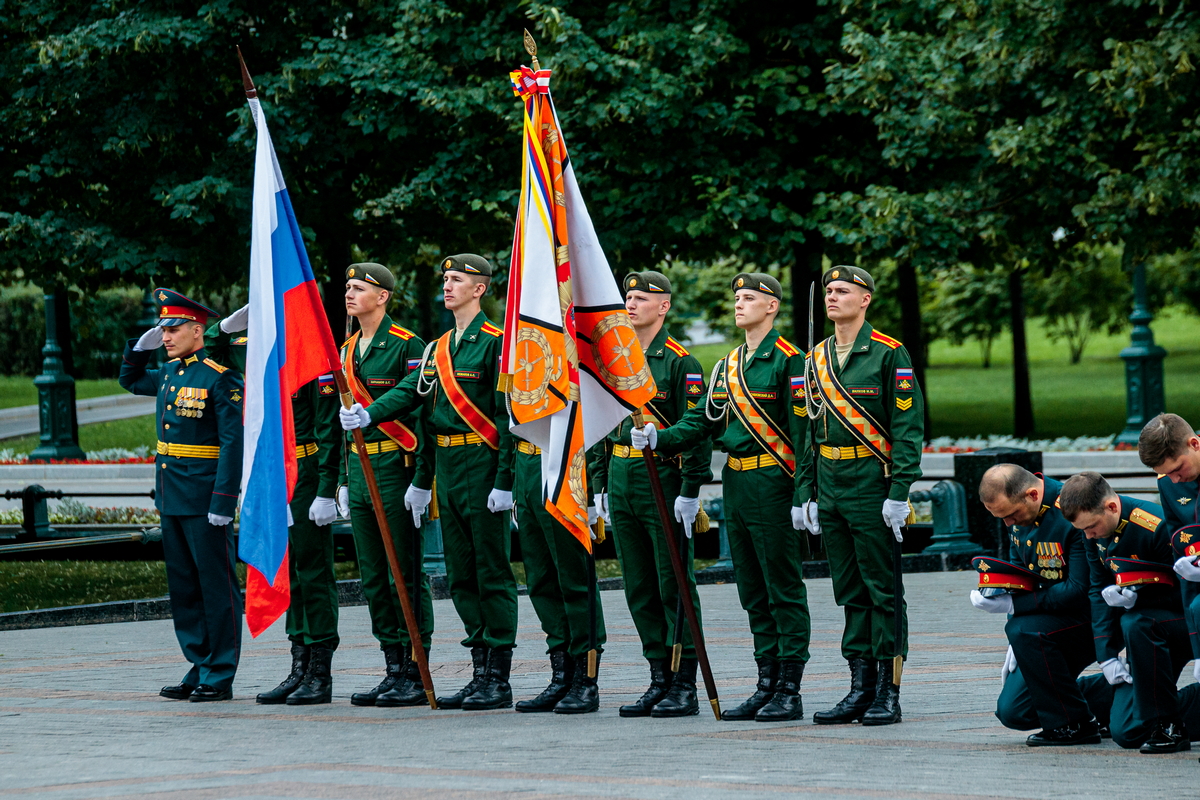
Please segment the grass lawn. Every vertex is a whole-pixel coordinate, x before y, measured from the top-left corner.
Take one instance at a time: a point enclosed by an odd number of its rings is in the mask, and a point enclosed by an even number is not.
[[[167,594],[165,563],[157,561],[131,562],[30,561],[26,562],[0,562],[0,584],[5,590],[0,596],[0,613],[116,601],[156,598]],[[596,561],[598,578],[617,577],[621,574],[619,564],[614,558]],[[360,575],[354,562],[340,562],[334,565],[337,580],[357,579]],[[520,561],[511,565],[518,584],[525,584],[524,566]],[[697,571],[715,563],[710,560],[695,560],[694,566]],[[244,586],[246,565],[239,563],[237,569],[240,582]]]
[[[36,404],[38,400],[37,390],[33,383],[33,378],[26,376],[0,376],[0,409]],[[101,379],[97,380],[76,380],[76,399],[85,399],[116,394],[122,394],[126,391],[120,387],[116,379]]]
[[[1039,318],[1026,323],[1036,430],[1036,438],[1115,434],[1123,429],[1126,415],[1124,365],[1118,354],[1129,342],[1129,331],[1112,336],[1097,332],[1090,341],[1080,363],[1071,366],[1065,346],[1050,341]],[[979,346],[972,341],[957,347],[938,340],[931,347],[926,393],[934,428],[926,436],[969,436],[1012,433],[1012,397],[1011,336],[1005,334],[993,346],[991,369],[982,369]],[[1151,325],[1158,343],[1169,352],[1164,364],[1167,408],[1191,420],[1200,420],[1200,318],[1177,307],[1165,310]],[[706,381],[713,364],[730,349],[726,344],[711,344],[690,348],[704,366]]]
[[[146,415],[127,419],[84,425],[79,427],[80,445],[85,452],[117,447],[129,449],[142,445],[153,447],[156,441],[155,419],[153,415]],[[26,436],[0,440],[0,448],[8,448],[17,453],[28,453],[38,446],[39,438],[36,433]]]

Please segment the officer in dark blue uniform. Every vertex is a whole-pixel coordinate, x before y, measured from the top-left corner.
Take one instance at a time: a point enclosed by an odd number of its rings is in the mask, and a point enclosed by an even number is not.
[[[1025,731],[1041,725],[1043,730],[1026,738],[1028,746],[1055,746],[1100,743],[1099,727],[1075,679],[1092,661],[1093,648],[1088,594],[1089,571],[1083,535],[1066,520],[1056,506],[1062,484],[1011,464],[998,464],[985,473],[979,487],[980,500],[991,513],[1009,525],[1011,565],[983,559],[980,583],[1022,587],[988,597],[977,590],[970,595],[973,605],[985,611],[1011,614],[1004,628],[1010,644],[1003,674],[1003,687],[997,703],[996,717],[1007,727]]]
[[[172,616],[181,651],[192,666],[178,685],[162,687],[162,697],[196,702],[229,700],[239,657],[243,606],[235,568],[236,559],[232,525],[240,487],[242,460],[242,406],[243,382],[239,374],[205,357],[203,327],[214,311],[170,289],[153,290],[159,310],[159,324],[126,345],[119,377],[120,385],[135,395],[157,396],[156,505],[160,513]],[[147,370],[152,350],[165,346],[170,360],[159,369]]]
[[[1085,546],[1091,575],[1089,591],[1096,658],[1109,684],[1116,686],[1123,683],[1132,684],[1135,718],[1128,721],[1151,730],[1139,749],[1144,753],[1156,754],[1189,750],[1190,742],[1176,685],[1182,667],[1193,658],[1178,585],[1168,577],[1175,560],[1171,544],[1171,535],[1160,506],[1117,494],[1098,472],[1082,472],[1065,481],[1059,496],[1060,511],[1089,540]],[[1143,572],[1156,574],[1146,583],[1125,575],[1120,582],[1114,573],[1121,558],[1147,565]],[[1112,722],[1114,739],[1126,744],[1119,733],[1115,711]],[[1128,666],[1118,655],[1125,649]],[[1167,571],[1155,572],[1154,563]]]

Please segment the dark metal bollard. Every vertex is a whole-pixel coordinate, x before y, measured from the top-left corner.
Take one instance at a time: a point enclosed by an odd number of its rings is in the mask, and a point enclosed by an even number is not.
[[[1008,540],[1002,522],[992,516],[978,499],[978,487],[983,474],[991,466],[1001,463],[1010,463],[1018,465],[1034,473],[1042,473],[1042,455],[1040,451],[1027,451],[1019,448],[997,447],[970,453],[959,453],[954,456],[955,480],[963,486],[967,500],[967,517],[971,540],[985,550],[996,553],[997,557],[1004,559],[1008,557]]]
[[[931,545],[924,549],[925,553],[977,554],[982,548],[970,540],[970,530],[968,524],[966,494],[963,486],[955,481],[945,480],[936,483],[930,490],[910,492],[910,502],[933,502],[933,533]]]

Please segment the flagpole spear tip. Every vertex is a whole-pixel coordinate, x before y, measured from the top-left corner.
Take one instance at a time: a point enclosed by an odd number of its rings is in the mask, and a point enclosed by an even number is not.
[[[257,96],[257,91],[248,71],[240,50],[240,46],[235,45],[243,81],[245,93],[248,99],[255,99]]]
[[[537,58],[537,44],[533,37],[527,29],[524,29],[523,36],[524,46],[527,52],[532,58],[532,65],[534,70],[540,70],[540,65]]]

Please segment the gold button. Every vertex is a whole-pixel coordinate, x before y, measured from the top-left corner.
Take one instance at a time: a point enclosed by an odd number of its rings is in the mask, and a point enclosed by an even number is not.
[[[172,409],[172,405],[171,404],[167,404],[166,406],[166,410],[170,410]]]
[[[836,446],[831,448],[831,455],[834,460],[840,460],[841,456],[841,448]]]
[[[166,469],[168,464],[164,463],[160,465],[162,469]]]
[[[1031,540],[1027,540],[1026,543],[1026,547],[1031,546]]]
[[[175,391],[176,389],[176,387],[172,385],[169,388],[170,391]]]
[[[184,375],[184,370],[181,369],[176,373],[180,376]]]
[[[1032,570],[1034,569],[1034,565],[1032,563],[1028,565],[1028,567],[1031,571]]]
[[[164,429],[168,429],[170,428],[170,424],[164,424]]]

